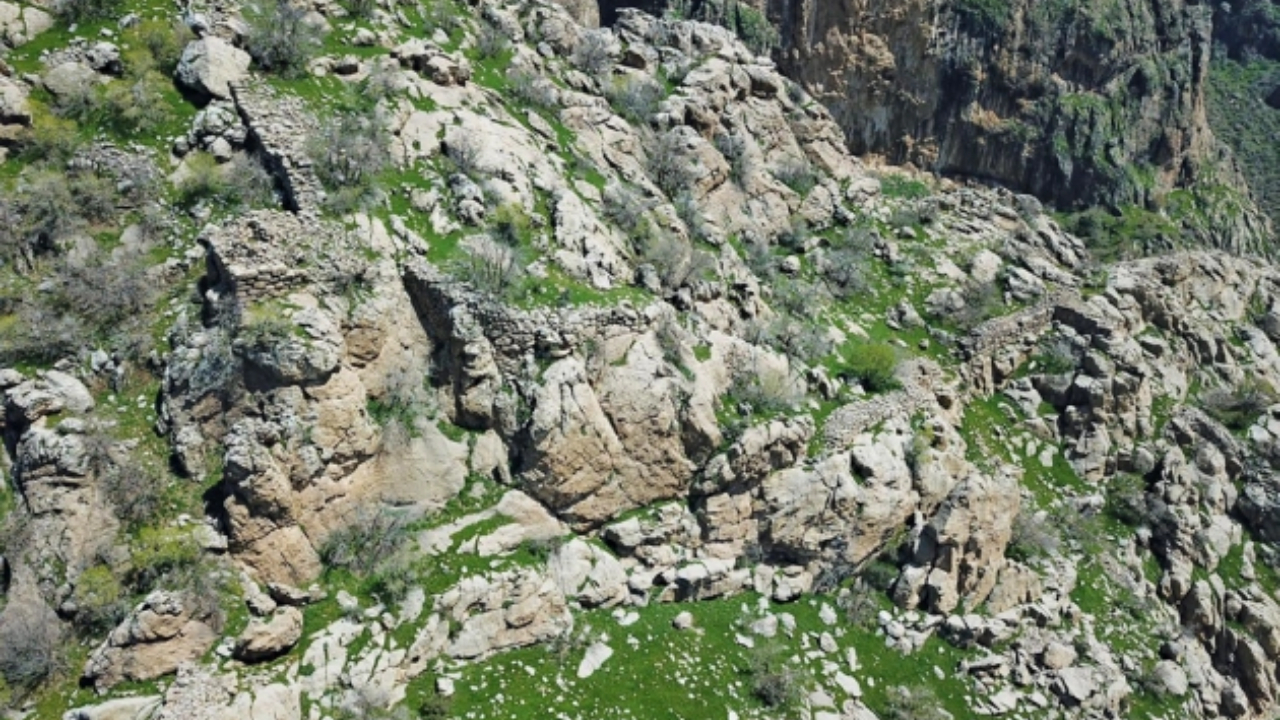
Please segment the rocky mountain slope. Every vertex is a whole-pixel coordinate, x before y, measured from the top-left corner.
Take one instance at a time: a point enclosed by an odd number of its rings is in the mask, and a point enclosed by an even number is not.
[[[764,13],[778,31],[778,57],[783,71],[831,108],[856,154],[872,153],[932,171],[990,181],[1031,194],[1065,211],[1102,205],[1141,218],[1146,211],[1172,221],[1168,226],[1146,217],[1148,241],[1165,245],[1198,243],[1236,250],[1269,253],[1273,234],[1267,217],[1259,212],[1237,160],[1215,135],[1206,112],[1214,37],[1240,47],[1266,32],[1245,16],[1259,9],[1218,10],[1194,3],[1115,0],[1042,2],[1007,0],[958,0],[949,3],[775,2],[743,3]],[[710,16],[742,14],[735,2],[666,3]]]
[[[1277,709],[1280,653],[1280,478],[1280,271],[1254,260],[1209,250],[1103,263],[1029,196],[865,163],[849,153],[833,113],[725,28],[620,10],[611,29],[580,26],[577,9],[537,0],[464,4],[192,5],[177,24],[171,7],[0,7],[23,23],[3,64],[3,319],[0,323],[6,476],[0,549],[0,696],[10,717],[70,720],[613,717],[658,718],[1266,717]]]

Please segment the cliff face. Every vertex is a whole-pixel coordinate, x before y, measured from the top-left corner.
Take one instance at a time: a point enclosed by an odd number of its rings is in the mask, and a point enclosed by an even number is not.
[[[879,3],[862,0],[766,0],[758,5],[781,32],[778,59],[784,71],[831,108],[856,154],[877,154],[894,163],[909,163],[941,173],[981,178],[1028,192],[1065,209],[1136,206],[1168,214],[1200,242],[1233,249],[1261,250],[1271,232],[1257,212],[1237,163],[1209,129],[1205,101],[1214,25],[1212,8],[1176,0],[1015,0]]]

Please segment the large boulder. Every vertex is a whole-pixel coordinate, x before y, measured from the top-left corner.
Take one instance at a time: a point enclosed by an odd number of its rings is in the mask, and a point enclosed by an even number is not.
[[[303,629],[302,613],[298,608],[287,606],[279,609],[269,622],[254,622],[242,632],[237,641],[234,652],[235,658],[248,662],[261,661],[276,657],[292,649],[301,638]]]
[[[195,660],[204,655],[217,639],[217,634],[208,622],[209,617],[196,603],[178,593],[157,591],[150,594],[108,637],[89,657],[82,675],[100,689],[107,688],[124,681],[145,681],[173,673],[181,663]]]
[[[190,43],[184,50],[175,74],[177,82],[194,91],[221,99],[230,99],[230,85],[246,77],[251,60],[249,54],[212,35]]]

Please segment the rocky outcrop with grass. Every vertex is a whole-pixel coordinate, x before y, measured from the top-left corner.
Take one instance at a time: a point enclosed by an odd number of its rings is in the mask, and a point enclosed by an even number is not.
[[[1207,249],[1121,261],[1101,256],[1028,195],[867,163],[847,151],[839,118],[728,28],[620,10],[609,29],[580,26],[583,10],[540,1],[435,4],[200,5],[176,20],[161,9],[66,5],[52,29],[8,53],[6,140],[0,200],[0,350],[7,466],[0,551],[0,699],[16,716],[41,718],[656,717],[820,718],[1099,717],[1261,717],[1276,709],[1280,622],[1275,462],[1280,441],[1280,272],[1255,260]]]

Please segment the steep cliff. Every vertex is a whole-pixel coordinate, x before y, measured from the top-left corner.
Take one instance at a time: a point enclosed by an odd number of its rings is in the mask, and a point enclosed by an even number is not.
[[[1244,178],[1227,148],[1215,138],[1205,115],[1213,30],[1213,11],[1209,6],[1174,0],[954,0],[942,4],[920,0],[892,3],[851,0],[761,0],[760,6],[781,32],[777,57],[784,72],[832,108],[855,154],[874,154],[936,172],[982,179],[1029,192],[1065,211],[1098,205],[1114,208],[1137,207],[1167,216],[1193,240],[1230,250],[1267,250],[1272,236],[1266,218],[1257,212]]]

